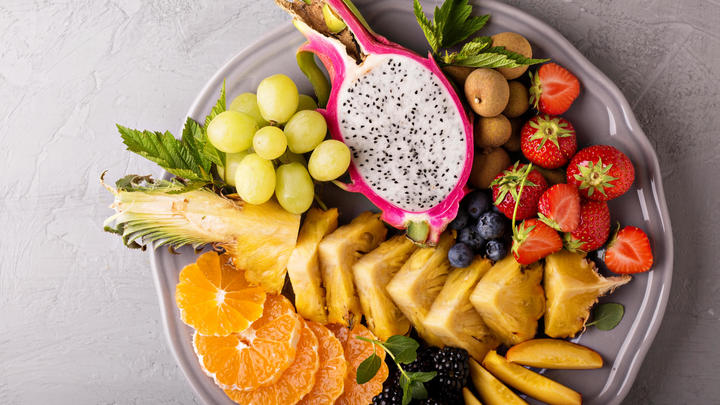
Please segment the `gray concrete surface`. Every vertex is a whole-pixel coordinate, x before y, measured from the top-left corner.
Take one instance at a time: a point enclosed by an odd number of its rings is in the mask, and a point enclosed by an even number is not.
[[[98,232],[111,198],[98,182],[99,173],[108,168],[112,178],[131,172],[159,174],[158,168],[124,151],[113,123],[160,130],[177,128],[196,93],[218,67],[257,36],[287,20],[268,0],[51,1],[0,0],[0,404],[191,404],[197,402],[167,349],[146,254],[122,249],[117,238]],[[673,288],[664,322],[626,404],[720,404],[720,271],[720,243],[716,233],[720,223],[719,143],[720,5],[716,0],[508,0],[511,4],[541,17],[563,33],[622,89],[659,154],[675,233],[676,258]]]

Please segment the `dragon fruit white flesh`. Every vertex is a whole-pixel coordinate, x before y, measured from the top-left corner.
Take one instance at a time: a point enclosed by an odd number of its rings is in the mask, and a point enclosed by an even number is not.
[[[332,86],[326,108],[319,110],[325,117],[332,137],[347,144],[352,153],[352,163],[349,171],[352,183],[340,185],[347,190],[362,193],[382,210],[382,219],[392,226],[403,229],[408,228],[408,235],[418,242],[435,244],[448,223],[456,216],[460,201],[465,193],[473,157],[472,124],[458,96],[431,56],[424,58],[370,31],[342,0],[315,0],[311,3],[277,0],[280,5],[295,16],[294,24],[309,40],[299,50],[315,53],[328,70]],[[325,24],[320,10],[326,2],[346,24],[347,28],[333,35]]]

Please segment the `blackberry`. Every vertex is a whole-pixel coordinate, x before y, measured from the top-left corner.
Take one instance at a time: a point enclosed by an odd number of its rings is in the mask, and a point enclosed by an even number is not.
[[[401,405],[402,403],[403,392],[399,384],[399,371],[392,361],[389,361],[388,364],[393,363],[390,368],[388,377],[383,384],[383,388],[382,392],[374,397],[372,404],[375,405]]]
[[[413,402],[413,404],[422,405],[445,405],[449,402],[445,402],[439,401],[433,398],[429,398],[425,399]],[[453,404],[455,403],[454,401]]]
[[[449,403],[462,403],[462,389],[467,383],[469,375],[468,353],[464,349],[449,347],[445,347],[434,352],[430,357],[433,369],[437,374],[426,386],[431,396],[442,398]]]

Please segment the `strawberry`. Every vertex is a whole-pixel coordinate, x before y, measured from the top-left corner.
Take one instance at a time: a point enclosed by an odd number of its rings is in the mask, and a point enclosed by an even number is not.
[[[624,154],[612,146],[604,145],[595,145],[580,150],[571,160],[566,173],[567,183],[576,185],[584,197],[597,201],[607,201],[624,194],[630,187],[634,181],[635,171],[630,159]]]
[[[565,247],[569,250],[574,252],[577,251],[590,252],[598,249],[606,242],[609,235],[610,227],[610,215],[608,206],[605,201],[595,201],[583,200],[580,206],[580,221],[578,227],[573,231],[564,235],[565,243]]]
[[[571,232],[578,228],[580,221],[580,198],[578,190],[574,185],[566,184],[558,184],[551,187],[543,193],[538,203],[538,213],[540,220],[549,226],[561,232]]]
[[[497,176],[491,184],[494,203],[501,212],[509,218],[512,218],[521,184],[526,175],[527,165],[516,162],[514,165],[509,167]],[[517,208],[516,219],[520,220],[535,216],[537,212],[537,205],[541,195],[546,190],[548,186],[546,181],[542,174],[533,168],[527,175],[520,200]]]
[[[577,149],[577,142],[574,128],[569,121],[561,117],[552,117],[546,114],[542,114],[532,118],[523,127],[521,133],[521,148],[524,156],[532,162],[544,168],[551,169],[557,168],[566,164],[575,153]]]
[[[535,217],[524,221],[520,224],[514,233],[513,237],[512,252],[518,263],[525,265],[533,263],[563,248],[563,243],[557,231],[548,226]]]
[[[623,274],[636,273],[648,271],[653,265],[653,256],[649,240],[646,234],[639,228],[632,226],[627,226],[618,232],[610,242],[605,253],[605,264],[612,272]]]
[[[534,75],[530,73],[531,82],[530,93],[530,102],[539,112],[554,115],[560,115],[567,111],[573,102],[578,97],[580,90],[580,84],[577,78],[566,69],[555,63],[546,63],[540,67]]]

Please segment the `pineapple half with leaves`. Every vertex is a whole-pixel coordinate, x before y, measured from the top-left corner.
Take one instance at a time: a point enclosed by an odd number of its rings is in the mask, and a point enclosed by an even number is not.
[[[326,211],[312,207],[306,215],[298,237],[297,243],[290,256],[287,267],[289,276],[295,295],[295,304],[297,311],[303,318],[324,324],[327,323],[327,315],[325,293],[322,283],[318,251],[318,246],[324,237],[337,229],[338,223],[338,211],[335,207]]]
[[[198,247],[209,244],[224,248],[231,257],[235,267],[245,270],[247,280],[271,293],[279,293],[284,285],[287,263],[296,241],[300,224],[300,216],[286,211],[273,201],[258,205],[249,204],[222,196],[203,188],[188,191],[186,186],[175,181],[152,181],[149,177],[129,176],[117,182],[117,188],[104,185],[116,197],[111,207],[117,212],[105,221],[105,230],[121,234],[126,245],[137,247],[136,241],[154,242],[155,247],[167,245],[177,248],[187,245]]]
[[[439,294],[452,268],[447,258],[447,254],[450,248],[454,243],[454,237],[449,233],[445,233],[441,237],[436,247],[427,247],[416,250],[389,283],[386,288],[389,295],[408,319],[419,334],[428,344],[435,346],[444,346],[441,338],[424,327],[424,321],[435,299]]]
[[[434,301],[430,310],[423,322],[426,329],[440,338],[445,345],[463,348],[476,360],[481,361],[487,352],[499,346],[500,342],[483,320],[470,301],[469,297],[477,283],[488,271],[493,266],[489,260],[478,257],[468,267],[456,269],[450,273],[440,293]]]
[[[543,315],[545,308],[545,297],[541,283],[543,275],[543,268],[541,264],[537,263],[524,267],[517,262],[511,254],[494,264],[478,283],[470,297],[471,302],[486,324],[508,347],[533,338],[537,332],[538,321]]]
[[[364,212],[352,220],[350,224],[342,226],[324,238],[320,243],[318,249],[323,283],[325,287],[329,323],[337,323],[347,326],[360,321],[362,314],[361,308],[354,284],[352,267],[362,255],[374,249],[384,240],[388,230],[380,219],[380,215],[372,212]]]
[[[597,302],[599,297],[611,292],[616,288],[627,283],[631,280],[631,276],[627,275],[605,278],[596,271],[594,262],[586,259],[582,255],[565,250],[561,250],[547,257],[545,267],[544,284],[547,297],[547,311],[545,315],[545,333],[549,336],[557,338],[573,337],[583,328],[589,316],[592,306]]]
[[[353,267],[353,273],[355,284],[366,321],[370,330],[380,339],[384,341],[394,335],[405,335],[411,326],[409,321],[391,299],[386,290],[387,284],[400,269],[410,256],[418,248],[416,244],[403,235],[397,235],[381,244],[375,249],[361,258]]]

